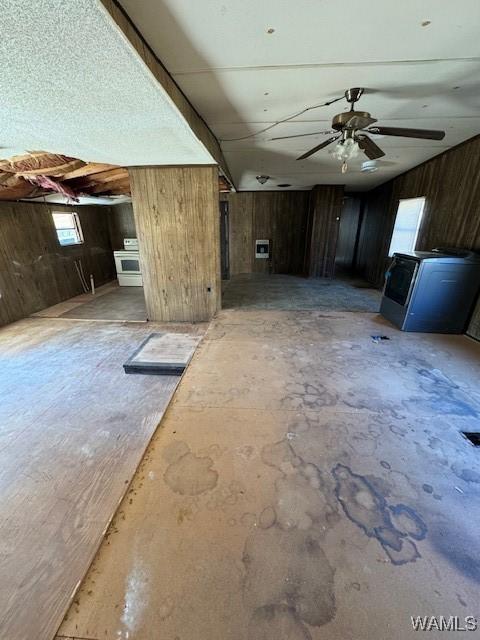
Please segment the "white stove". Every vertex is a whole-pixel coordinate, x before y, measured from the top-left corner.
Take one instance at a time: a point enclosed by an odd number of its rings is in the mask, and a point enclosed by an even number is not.
[[[141,273],[138,245],[138,240],[135,238],[124,238],[124,250],[114,251],[114,257],[116,266],[118,282],[120,286],[143,286],[143,281]]]

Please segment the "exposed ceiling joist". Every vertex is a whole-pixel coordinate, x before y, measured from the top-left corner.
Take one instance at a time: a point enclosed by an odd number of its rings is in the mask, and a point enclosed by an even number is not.
[[[108,183],[102,183],[98,184],[87,190],[84,192],[91,195],[100,194],[105,194],[109,192],[113,192],[130,193],[130,181],[128,175],[125,177],[119,178],[115,180]]]
[[[82,167],[73,171],[71,171],[63,175],[63,180],[69,180],[89,176],[94,174],[103,172],[115,168],[115,165],[111,165],[102,163],[88,163]]]
[[[73,158],[60,158],[54,154],[49,154],[45,152],[37,152],[31,155],[31,161],[29,165],[29,154],[3,161],[3,166],[8,167],[9,171],[0,171],[0,200],[11,200],[35,198],[54,193],[67,192],[78,198],[86,195],[94,197],[99,196],[105,197],[122,195],[129,196],[131,192],[129,175],[127,168],[99,163],[86,163]],[[32,184],[28,177],[14,172],[17,168],[24,171],[26,166],[35,166],[34,172],[30,177],[31,181],[35,178],[38,184]],[[230,191],[231,187],[227,179],[219,174],[219,191]],[[82,165],[73,170],[67,170],[62,176],[60,166],[67,168]],[[43,174],[39,173],[40,157],[43,164]]]
[[[96,183],[107,183],[118,180],[119,178],[124,177],[128,178],[128,172],[126,168],[120,167],[116,167],[105,171],[94,174],[91,178],[91,182]]]

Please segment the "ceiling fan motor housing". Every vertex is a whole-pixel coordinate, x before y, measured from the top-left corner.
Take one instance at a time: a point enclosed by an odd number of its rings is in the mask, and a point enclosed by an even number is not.
[[[343,112],[335,115],[332,121],[332,128],[340,132],[345,127],[352,129],[362,129],[375,121],[368,112],[360,111],[349,111],[347,112]]]
[[[363,88],[355,87],[356,88],[351,88],[346,90],[345,93],[345,97],[348,102],[353,104],[354,103],[359,100],[363,93],[364,93],[364,89]]]

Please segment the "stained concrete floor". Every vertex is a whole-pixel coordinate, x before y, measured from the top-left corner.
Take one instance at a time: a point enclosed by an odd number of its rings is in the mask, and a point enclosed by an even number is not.
[[[321,279],[305,278],[291,275],[265,274],[237,274],[229,280],[223,282],[222,308],[227,309],[239,308],[252,309],[295,310],[323,309],[329,311],[367,311],[376,312],[380,309],[381,292],[373,288],[364,280],[342,276],[332,279]]]
[[[480,431],[480,345],[465,337],[401,333],[374,314],[313,311],[224,311],[218,315],[193,359],[64,622],[58,637],[127,640],[373,640],[417,638],[410,616],[477,616],[480,575],[480,499],[480,452],[462,437],[461,431]],[[386,334],[391,340],[374,343],[371,335]],[[446,637],[454,633],[433,631],[427,637]]]
[[[143,291],[143,287],[117,287],[108,293],[83,304],[62,314],[62,318],[103,320],[116,321],[147,321],[147,315]]]
[[[87,293],[75,297],[34,314],[33,317],[43,317],[56,318],[60,317],[65,319],[119,322],[147,322],[147,315],[143,287],[120,287],[115,281],[98,288],[95,294]]]

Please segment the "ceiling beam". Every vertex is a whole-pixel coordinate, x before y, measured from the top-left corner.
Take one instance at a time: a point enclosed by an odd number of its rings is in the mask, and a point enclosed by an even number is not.
[[[123,178],[128,178],[128,173],[127,169],[120,167],[114,167],[106,171],[100,172],[81,178],[68,181],[67,184],[76,191],[80,191],[97,185],[114,181]]]
[[[137,52],[156,79],[170,97],[185,119],[195,135],[204,145],[219,165],[230,183],[234,185],[231,175],[219,144],[216,138],[205,122],[197,112],[145,40],[125,11],[118,4],[115,0],[100,0],[114,21]]]
[[[219,176],[219,191],[222,192],[230,192],[230,186],[228,182],[223,176]]]
[[[97,173],[87,178],[87,182],[98,183],[103,183],[112,181],[124,177],[128,179],[128,172],[126,168],[120,167],[116,167],[106,171]]]
[[[73,171],[67,173],[62,176],[62,181],[67,180],[72,180],[78,178],[89,176],[97,173],[104,172],[110,169],[114,169],[117,167],[114,165],[99,163],[87,163],[86,165],[80,168]]]
[[[128,174],[126,177],[118,178],[117,180],[106,183],[102,183],[94,185],[87,189],[82,190],[89,194],[93,195],[98,194],[104,194],[111,191],[126,193],[130,193],[130,182]]]

